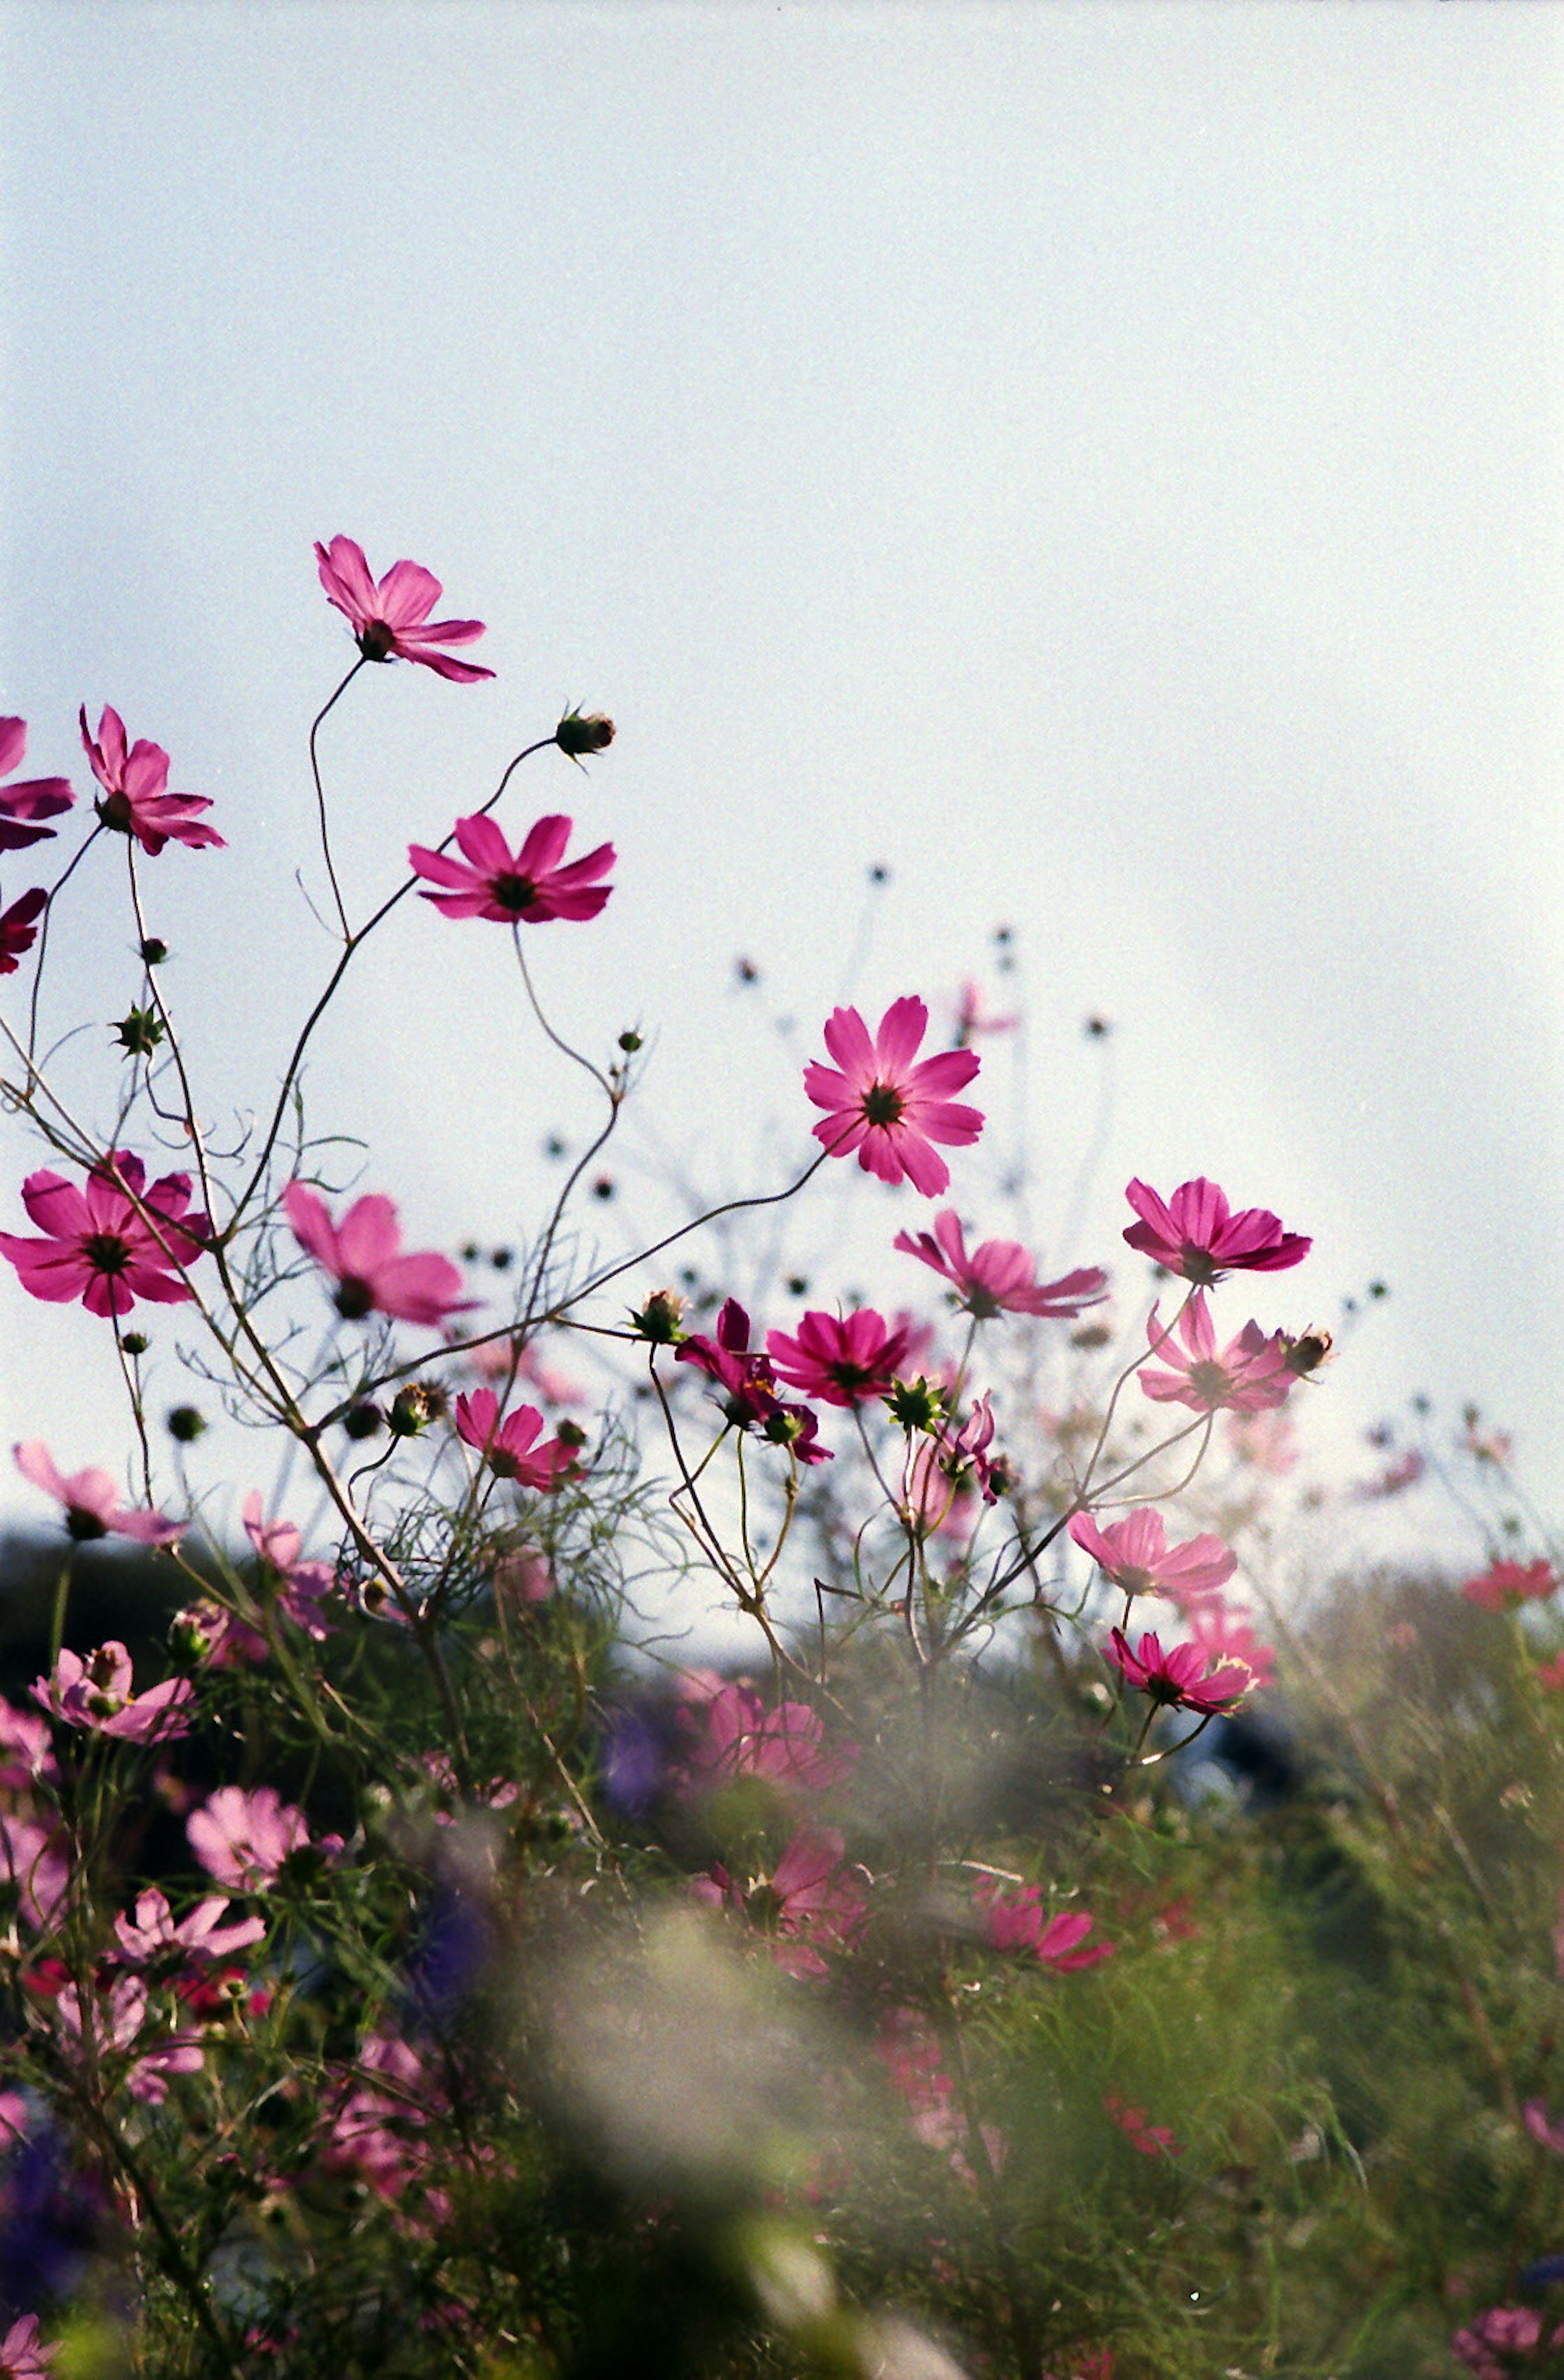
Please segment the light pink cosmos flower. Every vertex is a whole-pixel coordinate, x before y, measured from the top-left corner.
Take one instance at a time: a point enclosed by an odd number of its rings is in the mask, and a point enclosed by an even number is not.
[[[58,830],[42,822],[61,814],[73,806],[76,796],[67,780],[59,776],[21,782],[0,788],[0,851],[24,848],[55,835]],[[26,725],[19,717],[0,718],[0,776],[7,776],[21,763],[26,750]]]
[[[1556,2121],[1549,2117],[1546,2102],[1538,2097],[1523,2104],[1522,2116],[1525,2128],[1532,2137],[1556,2155],[1564,2157],[1564,2120]]]
[[[818,1311],[806,1312],[794,1337],[775,1330],[767,1335],[767,1354],[778,1377],[784,1382],[833,1405],[849,1409],[887,1393],[908,1354],[909,1331],[888,1325],[878,1312],[865,1307],[843,1318]]]
[[[262,1585],[274,1587],[276,1605],[311,1640],[321,1643],[331,1633],[331,1626],[320,1608],[335,1585],[333,1565],[321,1560],[301,1561],[302,1536],[296,1524],[285,1521],[265,1523],[261,1491],[252,1491],[247,1498],[240,1515],[246,1533],[268,1576]]]
[[[1069,1534],[1110,1581],[1127,1594],[1154,1593],[1182,1602],[1218,1591],[1237,1568],[1237,1557],[1215,1535],[1205,1534],[1170,1547],[1162,1516],[1152,1507],[1140,1507],[1106,1529],[1100,1529],[1088,1512],[1077,1513],[1069,1523]]]
[[[937,1216],[933,1233],[900,1232],[893,1244],[897,1250],[916,1257],[952,1283],[959,1293],[958,1304],[976,1319],[993,1318],[1004,1310],[1040,1317],[1072,1318],[1107,1295],[1108,1276],[1100,1268],[1081,1268],[1048,1284],[1037,1282],[1036,1261],[1018,1242],[988,1240],[968,1253],[960,1217],[949,1208]]]
[[[1221,1280],[1229,1269],[1282,1269],[1301,1262],[1312,1245],[1311,1238],[1285,1232],[1277,1217],[1260,1208],[1231,1213],[1221,1188],[1201,1176],[1179,1186],[1167,1202],[1137,1178],[1128,1184],[1125,1196],[1142,1220],[1123,1231],[1124,1241],[1168,1269],[1199,1285],[1209,1286]]]
[[[701,1730],[685,1756],[689,1779],[705,1788],[728,1783],[742,1776],[754,1776],[780,1789],[806,1792],[828,1791],[843,1782],[859,1758],[856,1745],[827,1748],[821,1718],[808,1704],[787,1700],[769,1708],[757,1690],[739,1682],[722,1685],[698,1706],[686,1706],[683,1715],[686,1729]]]
[[[171,1678],[138,1695],[132,1693],[133,1664],[124,1644],[112,1639],[84,1658],[67,1648],[60,1650],[52,1677],[37,1679],[31,1690],[36,1702],[66,1724],[124,1741],[142,1742],[164,1742],[188,1732],[191,1721],[185,1708],[194,1692],[188,1678]]]
[[[153,1964],[196,1965],[225,1958],[265,1938],[266,1921],[256,1915],[224,1925],[221,1922],[231,1904],[223,1897],[205,1898],[181,1920],[176,1923],[168,1900],[154,1887],[139,1894],[133,1918],[122,1915],[115,1922],[121,1962],[137,1967]]]
[[[843,1867],[844,1839],[838,1829],[805,1828],[794,1833],[770,1877],[757,1879],[744,1891],[721,1864],[691,1884],[692,1895],[715,1906],[738,1906],[773,1936],[772,1950],[779,1965],[794,1976],[825,1976],[830,1971],[820,1947],[836,1949],[848,1947],[861,1929],[868,1907],[857,1873]]]
[[[37,921],[48,905],[50,894],[42,888],[34,888],[25,893],[0,916],[0,975],[17,972],[21,957],[31,948],[37,938],[38,929]]]
[[[984,1123],[982,1112],[950,1099],[976,1075],[981,1061],[974,1050],[951,1050],[915,1061],[929,1020],[925,1003],[915,996],[903,996],[886,1011],[873,1041],[857,1010],[837,1007],[825,1024],[824,1039],[835,1068],[813,1061],[805,1071],[805,1088],[811,1102],[828,1111],[813,1132],[832,1155],[848,1156],[856,1150],[860,1166],[892,1185],[906,1179],[926,1197],[946,1190],[951,1175],[932,1143],[964,1147],[976,1140]]]
[[[479,1452],[497,1477],[514,1480],[522,1487],[548,1491],[560,1487],[579,1466],[579,1450],[557,1437],[535,1446],[545,1425],[542,1414],[531,1405],[515,1406],[502,1421],[497,1399],[491,1390],[482,1389],[456,1398],[454,1419],[457,1435]]]
[[[1231,1414],[1224,1428],[1228,1442],[1236,1460],[1255,1469],[1280,1476],[1294,1469],[1299,1458],[1292,1421],[1286,1413],[1275,1411],[1261,1415]]]
[[[54,1928],[65,1912],[71,1875],[69,1840],[63,1829],[54,1831],[32,1820],[12,1814],[0,1814],[0,1879],[16,1885],[21,1912],[28,1925],[40,1929]]]
[[[948,1422],[933,1436],[920,1435],[910,1443],[903,1476],[904,1510],[914,1526],[939,1529],[951,1518],[955,1500],[977,1491],[988,1505],[996,1502],[999,1491],[993,1476],[1002,1459],[988,1455],[996,1426],[988,1392],[976,1401],[966,1421],[958,1427]]]
[[[1289,1361],[1289,1344],[1280,1331],[1266,1337],[1253,1319],[1218,1353],[1204,1291],[1196,1289],[1179,1316],[1176,1328],[1183,1351],[1170,1347],[1171,1334],[1161,1328],[1155,1305],[1147,1326],[1152,1352],[1164,1363],[1178,1368],[1139,1370],[1137,1377],[1146,1394],[1156,1402],[1177,1402],[1200,1414],[1224,1410],[1253,1413],[1282,1404],[1297,1375]]]
[[[1276,1650],[1258,1637],[1245,1617],[1231,1609],[1218,1595],[1210,1602],[1197,1603],[1186,1612],[1194,1645],[1213,1666],[1235,1665],[1248,1671],[1255,1690],[1266,1689],[1274,1683]]]
[[[1457,2331],[1450,2339],[1451,2351],[1481,2380],[1510,2380],[1510,2375],[1524,2368],[1515,2359],[1531,2358],[1543,2338],[1543,2316],[1537,2309],[1521,2306],[1495,2306],[1478,2314],[1471,2325]],[[1553,2333],[1551,2344],[1556,2347],[1564,2337],[1564,2325]]]
[[[202,1254],[211,1225],[205,1212],[189,1209],[190,1178],[183,1173],[163,1177],[147,1188],[141,1160],[128,1151],[115,1150],[91,1170],[81,1189],[45,1169],[26,1179],[20,1194],[30,1218],[48,1236],[41,1240],[0,1232],[0,1249],[16,1267],[23,1287],[41,1300],[64,1303],[79,1296],[89,1311],[103,1317],[124,1315],[138,1298],[166,1304],[184,1302],[195,1293],[178,1275]]]
[[[598,881],[615,862],[615,846],[607,843],[567,865],[561,865],[574,823],[568,816],[552,815],[538,820],[514,855],[497,823],[488,816],[474,816],[456,820],[454,834],[467,865],[422,845],[409,845],[408,857],[415,871],[447,890],[419,893],[451,917],[479,917],[510,924],[588,919],[601,912],[613,888]]]
[[[352,539],[338,534],[327,546],[315,543],[321,583],[331,603],[349,620],[364,659],[382,663],[400,657],[425,666],[448,680],[467,683],[493,677],[493,671],[461,662],[433,648],[471,643],[484,633],[484,623],[469,620],[432,622],[427,617],[443,593],[442,583],[422,566],[406,559],[397,561],[379,583],[371,576],[362,548]]]
[[[56,1781],[58,1772],[52,1748],[51,1731],[46,1721],[30,1711],[19,1709],[0,1695],[0,1793],[27,1794],[38,1784]]]
[[[333,1833],[312,1845],[308,1822],[301,1809],[282,1803],[274,1788],[263,1786],[249,1793],[237,1787],[220,1787],[187,1820],[187,1835],[197,1860],[217,1882],[234,1890],[256,1889],[274,1883],[285,1864],[298,1852],[313,1849],[322,1859],[331,1860],[343,1850],[342,1839]]]
[[[1105,1657],[1131,1683],[1145,1691],[1155,1703],[1169,1707],[1186,1707],[1207,1716],[1232,1708],[1249,1690],[1255,1680],[1247,1664],[1212,1667],[1205,1648],[1194,1644],[1163,1647],[1156,1633],[1143,1633],[1138,1649],[1133,1651],[1123,1633],[1115,1627]]]
[[[377,1193],[359,1198],[335,1226],[322,1199],[301,1181],[295,1180],[283,1192],[283,1201],[297,1240],[339,1283],[333,1301],[344,1319],[359,1319],[375,1311],[410,1322],[438,1326],[452,1313],[468,1310],[478,1302],[461,1297],[462,1277],[455,1264],[439,1253],[403,1254],[396,1208],[390,1198]]]
[[[17,1466],[25,1477],[65,1507],[67,1534],[77,1541],[90,1541],[115,1533],[151,1546],[172,1544],[183,1534],[183,1525],[150,1510],[120,1506],[115,1483],[107,1472],[92,1467],[69,1475],[61,1475],[42,1443],[32,1441],[15,1445],[13,1451]]]
[[[1002,1951],[1028,1951],[1043,1965],[1063,1973],[1093,1967],[1115,1954],[1116,1945],[1104,1941],[1086,1949],[1081,1947],[1096,1922],[1088,1911],[1061,1912],[1045,1919],[1040,1887],[1008,1887],[989,1876],[976,1887],[975,1899],[985,1933],[993,1949]]]
[[[955,1043],[958,1048],[966,1046],[973,1038],[985,1034],[1003,1034],[1018,1029],[1022,1020],[1017,1013],[996,1014],[987,1009],[983,991],[975,979],[964,979],[956,1005],[955,1025]]]
[[[169,755],[160,747],[141,738],[128,750],[123,721],[110,706],[103,710],[96,740],[91,735],[84,706],[79,714],[80,735],[93,773],[103,791],[93,806],[103,826],[135,837],[150,857],[158,856],[170,839],[192,847],[224,847],[224,839],[199,818],[212,805],[209,798],[166,792]]]
[[[0,2380],[47,2380],[50,2366],[59,2350],[58,2343],[43,2345],[39,2340],[39,2317],[35,2313],[21,2316],[10,2325],[0,2344]]]
[[[151,2016],[148,1988],[138,1975],[128,1974],[83,1998],[75,1984],[67,1984],[55,2001],[55,2019],[69,2046],[83,2049],[94,2072],[109,2051],[133,2052],[125,2081],[132,2096],[144,2104],[160,2106],[167,2099],[169,2075],[200,2072],[203,2063],[203,2045],[200,2034],[177,2034],[142,2043]]]
[[[1480,1608],[1492,1610],[1513,1609],[1525,1601],[1544,1599],[1553,1593],[1558,1582],[1547,1560],[1539,1560],[1524,1566],[1512,1560],[1496,1560],[1485,1572],[1468,1579],[1461,1589],[1463,1596]]]

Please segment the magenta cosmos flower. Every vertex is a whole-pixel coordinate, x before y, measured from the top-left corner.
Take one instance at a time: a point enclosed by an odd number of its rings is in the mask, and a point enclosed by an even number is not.
[[[514,855],[493,819],[480,815],[456,820],[454,832],[467,866],[422,845],[409,845],[408,857],[416,872],[448,889],[419,893],[451,917],[480,917],[510,924],[588,919],[601,912],[612,887],[596,882],[615,862],[615,847],[608,843],[567,865],[560,865],[574,824],[568,816],[552,815],[538,820]]]
[[[983,1929],[991,1947],[1003,1952],[1027,1950],[1042,1964],[1063,1973],[1096,1966],[1113,1955],[1116,1945],[1104,1941],[1085,1949],[1081,1946],[1096,1922],[1089,1912],[1061,1912],[1045,1918],[1040,1887],[1006,1887],[998,1878],[987,1877],[976,1886],[975,1898]]]
[[[754,1879],[746,1891],[721,1864],[692,1882],[691,1894],[713,1906],[736,1906],[773,1936],[773,1954],[782,1969],[797,1977],[828,1975],[830,1969],[820,1950],[847,1949],[861,1929],[868,1905],[856,1871],[843,1865],[845,1840],[837,1829],[804,1827],[793,1836],[770,1876]]]
[[[297,1179],[286,1186],[282,1198],[297,1240],[339,1283],[333,1301],[344,1319],[358,1320],[375,1311],[409,1322],[438,1326],[452,1313],[469,1309],[476,1302],[459,1296],[463,1278],[453,1261],[435,1252],[403,1254],[395,1204],[378,1193],[361,1197],[348,1209],[339,1225],[333,1225],[323,1199]]]
[[[1499,1610],[1515,1608],[1527,1601],[1545,1598],[1552,1594],[1558,1583],[1550,1564],[1544,1559],[1523,1565],[1511,1560],[1496,1560],[1486,1572],[1467,1580],[1461,1590],[1464,1597],[1484,1609]]]
[[[1182,1601],[1217,1592],[1234,1572],[1238,1558],[1214,1535],[1206,1534],[1170,1547],[1161,1513],[1143,1506],[1106,1529],[1099,1529],[1089,1512],[1077,1513],[1069,1524],[1069,1534],[1110,1581],[1126,1594],[1153,1593]]]
[[[820,1716],[806,1703],[786,1700],[768,1708],[757,1690],[739,1682],[723,1685],[699,1707],[685,1706],[682,1716],[686,1728],[699,1731],[685,1755],[685,1767],[692,1781],[702,1786],[721,1786],[746,1775],[757,1777],[776,1787],[808,1792],[830,1791],[844,1781],[859,1757],[856,1744],[827,1749]]]
[[[43,1444],[33,1440],[14,1446],[16,1465],[25,1477],[64,1506],[68,1535],[78,1541],[94,1540],[114,1533],[151,1546],[169,1545],[182,1535],[182,1526],[150,1510],[120,1506],[115,1484],[108,1472],[91,1467],[70,1475],[61,1475]]]
[[[862,1309],[843,1318],[822,1312],[806,1312],[794,1337],[774,1330],[767,1335],[767,1353],[778,1377],[789,1385],[835,1406],[850,1408],[889,1392],[908,1351],[909,1330],[890,1326],[874,1309]]]
[[[1288,1344],[1280,1332],[1266,1337],[1253,1319],[1219,1352],[1203,1291],[1196,1289],[1176,1322],[1182,1351],[1170,1347],[1171,1333],[1162,1330],[1155,1305],[1147,1328],[1153,1353],[1174,1369],[1143,1368],[1137,1376],[1145,1393],[1155,1402],[1179,1402],[1199,1414],[1225,1410],[1252,1413],[1282,1404],[1297,1375],[1288,1360]]]
[[[829,1450],[818,1445],[818,1418],[805,1404],[782,1400],[777,1393],[776,1378],[767,1355],[749,1351],[750,1319],[736,1299],[729,1298],[719,1313],[716,1338],[694,1333],[678,1346],[674,1361],[690,1363],[706,1374],[720,1390],[724,1418],[739,1430],[753,1429],[771,1442],[787,1446],[797,1461],[809,1464],[833,1459]]]
[[[1138,1649],[1132,1649],[1122,1631],[1114,1629],[1105,1656],[1131,1683],[1142,1689],[1157,1704],[1170,1707],[1186,1707],[1207,1716],[1233,1707],[1255,1681],[1248,1665],[1234,1663],[1212,1667],[1206,1651],[1198,1645],[1170,1645],[1165,1649],[1155,1632],[1143,1633]]]
[[[59,1653],[53,1676],[35,1681],[32,1690],[35,1700],[62,1722],[121,1740],[147,1742],[186,1734],[190,1722],[183,1708],[194,1692],[188,1678],[174,1678],[136,1695],[132,1692],[132,1661],[124,1645],[113,1639],[84,1658],[67,1648]]]
[[[182,1303],[195,1294],[179,1274],[200,1256],[211,1224],[204,1211],[189,1210],[190,1179],[183,1173],[165,1176],[146,1188],[144,1166],[133,1153],[115,1149],[91,1171],[81,1189],[46,1170],[26,1179],[20,1195],[30,1219],[47,1236],[42,1240],[0,1232],[0,1251],[15,1265],[25,1290],[47,1302],[67,1302],[79,1296],[88,1310],[101,1316],[122,1316],[139,1297],[155,1303]]]
[[[482,1389],[456,1398],[454,1425],[462,1440],[478,1451],[496,1476],[515,1480],[520,1486],[546,1491],[559,1487],[579,1465],[578,1451],[556,1436],[542,1445],[535,1445],[545,1425],[541,1412],[528,1404],[516,1407],[501,1421],[498,1401],[492,1390]]]
[[[459,662],[435,647],[470,644],[484,633],[484,623],[469,620],[430,622],[428,615],[443,593],[442,583],[425,568],[406,559],[397,561],[379,583],[371,577],[363,550],[355,540],[339,534],[326,546],[315,544],[321,582],[330,602],[349,620],[364,659],[383,663],[399,657],[425,666],[448,680],[468,683],[493,677],[492,670]]]
[[[90,733],[84,706],[79,712],[80,735],[93,774],[103,790],[93,806],[103,826],[134,836],[150,856],[157,856],[170,839],[192,847],[224,847],[224,839],[199,818],[211,805],[210,798],[166,792],[169,756],[161,747],[142,738],[128,749],[123,722],[115,710],[106,706],[102,714],[96,741]]]
[[[976,1075],[981,1060],[970,1050],[951,1050],[915,1062],[928,1024],[927,1005],[915,996],[904,996],[887,1009],[873,1041],[856,1009],[836,1008],[823,1028],[833,1068],[815,1061],[805,1069],[805,1087],[810,1101],[827,1111],[813,1132],[832,1155],[847,1156],[856,1151],[861,1167],[893,1185],[905,1178],[926,1197],[940,1194],[949,1185],[949,1169],[931,1144],[964,1146],[976,1140],[985,1120],[981,1112],[950,1099]]]
[[[23,848],[56,834],[57,829],[42,821],[60,815],[74,805],[75,794],[67,780],[60,776],[20,782],[0,788],[0,851]],[[0,718],[0,776],[7,776],[22,762],[26,748],[26,724],[19,717]]]
[[[0,916],[0,974],[16,973],[21,956],[34,944],[38,931],[37,921],[47,905],[50,895],[42,888],[34,888],[25,893]]]
[[[1100,1268],[1081,1268],[1048,1284],[1038,1283],[1035,1260],[1019,1243],[999,1240],[985,1241],[969,1253],[957,1211],[948,1208],[936,1216],[934,1232],[897,1233],[895,1249],[915,1257],[949,1280],[959,1293],[958,1302],[976,1319],[992,1318],[1003,1311],[1069,1319],[1107,1295],[1108,1276]]]
[[[1212,1285],[1231,1269],[1282,1269],[1301,1262],[1312,1245],[1311,1238],[1284,1231],[1278,1218],[1262,1208],[1231,1212],[1227,1197],[1219,1187],[1202,1176],[1180,1185],[1167,1202],[1137,1178],[1127,1184],[1126,1196],[1141,1220],[1122,1232],[1127,1243],[1169,1270],[1200,1285]]]

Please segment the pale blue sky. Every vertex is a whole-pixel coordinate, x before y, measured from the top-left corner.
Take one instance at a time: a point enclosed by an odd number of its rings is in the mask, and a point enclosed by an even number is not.
[[[304,728],[352,651],[315,584],[311,540],[347,531],[379,569],[409,553],[445,580],[448,610],[484,617],[493,686],[455,688],[407,667],[365,674],[322,737],[346,876],[363,904],[573,699],[613,712],[621,738],[586,779],[547,755],[502,813],[514,829],[560,806],[621,849],[617,892],[600,925],[539,938],[550,996],[601,1048],[629,1021],[656,1036],[647,1120],[721,1187],[767,1186],[812,1144],[795,1071],[834,1000],[950,990],[1011,922],[1026,966],[1035,1226],[1052,1244],[1092,1122],[1088,1010],[1114,1018],[1118,1095],[1075,1260],[1115,1257],[1130,1173],[1167,1187],[1202,1170],[1317,1237],[1309,1268],[1255,1289],[1267,1324],[1322,1322],[1373,1274],[1394,1291],[1310,1408],[1354,1428],[1418,1386],[1508,1417],[1546,1494],[1564,1495],[1560,801],[1561,14],[1546,6],[841,6],[113,5],[15,0],[3,7],[6,589],[0,706],[29,719],[31,766],[83,777],[74,712],[109,701],[174,755],[173,785],[211,795],[227,854],[168,853],[150,873],[212,1107],[257,1098],[329,954],[291,880],[313,868]],[[517,1235],[540,1209],[539,1141],[563,1109],[558,1075],[515,1009],[505,942],[409,904],[321,1045],[316,1117],[363,1132],[417,1242]],[[44,1435],[68,1466],[123,1454],[102,1326],[21,1297],[6,1272],[4,1437]],[[105,868],[59,933],[54,992],[107,1021],[134,990],[115,877]],[[928,1217],[843,1168],[826,1225],[867,1252]],[[729,986],[741,950],[801,1029],[796,1049],[745,1017]],[[97,1039],[73,1047],[70,1076],[106,1117],[113,1075]],[[865,956],[846,981],[870,861],[893,872]],[[1005,1221],[978,1162],[957,1170],[958,1203],[986,1231]],[[38,1160],[12,1122],[8,1179]],[[855,1277],[911,1291],[867,1252]]]

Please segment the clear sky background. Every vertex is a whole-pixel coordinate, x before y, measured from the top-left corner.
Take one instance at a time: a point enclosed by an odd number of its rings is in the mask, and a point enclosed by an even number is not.
[[[172,752],[174,787],[211,795],[226,853],[168,852],[146,871],[212,1120],[261,1099],[331,954],[292,878],[321,892],[304,735],[352,648],[316,585],[311,541],[351,533],[379,572],[406,553],[445,581],[444,612],[483,617],[492,686],[455,687],[406,666],[363,674],[321,736],[350,906],[361,910],[573,700],[613,713],[620,738],[587,777],[544,754],[501,812],[513,830],[558,807],[621,854],[603,920],[535,938],[545,996],[596,1050],[635,1023],[653,1061],[605,1246],[634,1227],[659,1148],[716,1191],[773,1186],[813,1148],[797,1074],[835,1000],[948,995],[969,974],[1031,1020],[1024,1055],[989,1045],[996,1154],[957,1160],[955,1199],[983,1231],[1009,1228],[994,1187],[1024,1113],[1036,1237],[1060,1261],[1114,1260],[1132,1172],[1166,1188],[1200,1171],[1316,1236],[1308,1269],[1255,1285],[1266,1325],[1323,1323],[1373,1276],[1392,1289],[1309,1404],[1340,1442],[1419,1387],[1509,1422],[1544,1500],[1564,1500],[1560,678],[1564,14],[1512,5],[613,6],[13,0],[0,10],[4,155],[5,584],[0,707],[30,722],[29,770],[85,774],[73,721],[107,701]],[[585,1114],[518,1006],[507,936],[408,904],[354,980],[310,1082],[315,1122],[361,1133],[417,1245],[524,1234],[542,1212],[545,1133]],[[126,1454],[103,1325],[22,1296],[5,1269],[0,1430],[48,1439],[67,1467]],[[100,1122],[113,1114],[106,1026],[136,990],[118,868],[103,867],[59,926],[51,1021],[95,1020],[64,1063]],[[913,1293],[890,1235],[931,1211],[837,1167],[811,1232],[854,1249],[857,1282]],[[1112,1019],[1113,1099],[1076,1229],[1068,1211],[1099,1116],[1101,1051],[1082,1036],[1088,1013]],[[1020,976],[994,978],[989,935],[1014,928]],[[40,1160],[11,1119],[6,1179]],[[21,1485],[0,1479],[0,1510],[42,1517]],[[6,901],[41,877],[22,856],[0,878]]]

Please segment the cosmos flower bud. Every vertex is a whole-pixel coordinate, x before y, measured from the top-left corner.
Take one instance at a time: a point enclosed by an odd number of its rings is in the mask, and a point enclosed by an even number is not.
[[[947,1411],[941,1389],[920,1375],[914,1380],[896,1379],[887,1400],[891,1416],[898,1426],[909,1433],[933,1431],[945,1420]]]
[[[679,1343],[685,1336],[682,1324],[687,1303],[677,1292],[669,1289],[655,1292],[639,1310],[631,1309],[629,1318],[634,1334],[655,1344],[670,1345]]]
[[[418,1434],[429,1423],[443,1416],[449,1406],[445,1391],[434,1383],[410,1382],[398,1390],[390,1409],[389,1427],[394,1436],[408,1437]]]
[[[170,1435],[179,1443],[192,1443],[203,1434],[209,1425],[199,1409],[190,1404],[183,1404],[171,1409],[166,1417],[166,1426]]]
[[[612,741],[615,731],[612,721],[600,714],[584,714],[577,709],[573,709],[560,721],[555,739],[560,748],[569,757],[576,758],[604,749]]]

